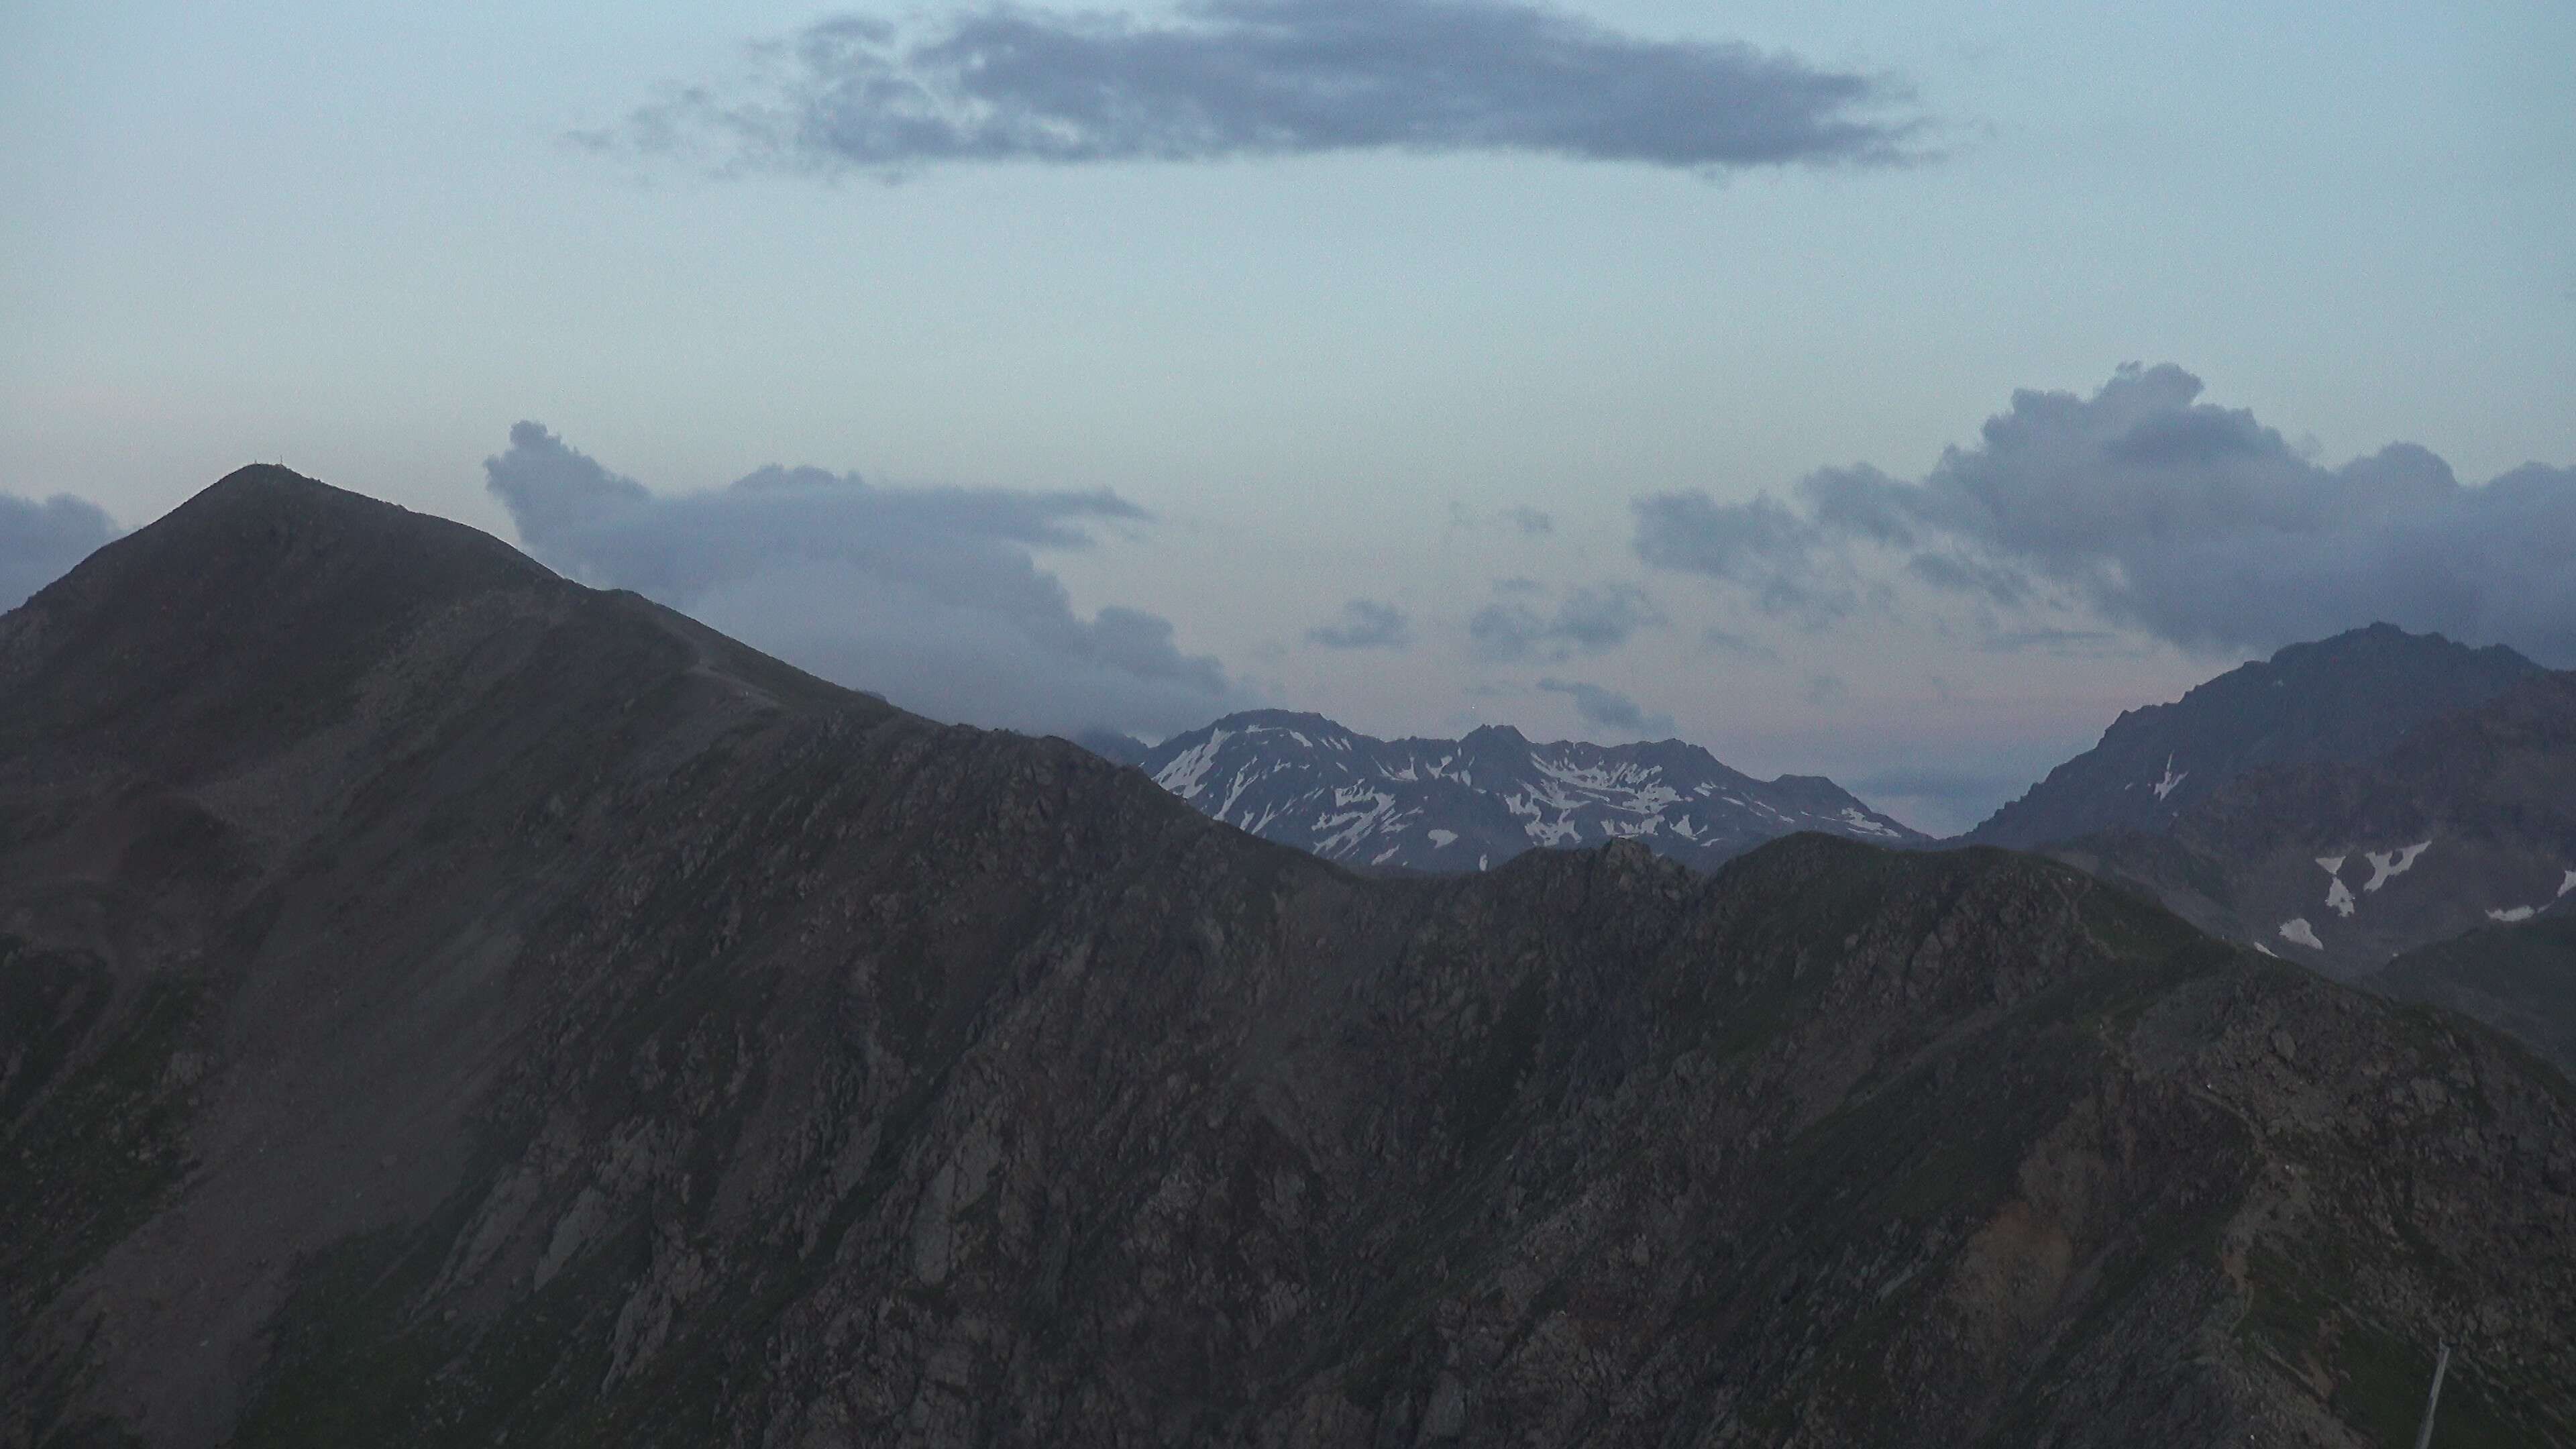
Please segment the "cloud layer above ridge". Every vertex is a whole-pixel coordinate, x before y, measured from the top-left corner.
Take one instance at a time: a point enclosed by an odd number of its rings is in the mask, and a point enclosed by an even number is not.
[[[105,512],[93,503],[70,495],[56,495],[39,502],[0,493],[0,613],[13,608],[78,564],[97,548],[119,536],[120,531]]]
[[[912,30],[849,14],[813,23],[786,42],[757,48],[760,78],[743,92],[693,86],[638,111],[620,128],[583,137],[597,145],[668,151],[712,146],[733,167],[893,175],[950,162],[1188,161],[1353,151],[1513,151],[1701,170],[1798,163],[1887,163],[1909,159],[1919,122],[1890,111],[1904,99],[1890,82],[1732,43],[1642,38],[1517,0],[1194,0],[1172,21],[1101,12],[1070,14],[1005,4],[967,11]]]
[[[2527,464],[2478,487],[2461,484],[2441,457],[2405,442],[2333,468],[2317,463],[2247,411],[2200,402],[2201,380],[2175,366],[2130,366],[2091,395],[2020,390],[1972,446],[1950,448],[1922,479],[1898,479],[1866,466],[1818,470],[1788,496],[1722,503],[1696,489],[1636,499],[1635,551],[1646,564],[1735,584],[1764,612],[1819,630],[1855,614],[1905,580],[1968,601],[1996,618],[2081,613],[2194,651],[2266,650],[2379,621],[2481,643],[2504,642],[2554,666],[2576,665],[2576,469]],[[2028,630],[1996,638],[2071,637],[2061,630]]]
[[[1146,523],[1146,513],[1115,494],[886,487],[812,468],[765,467],[718,491],[660,496],[571,448],[537,422],[513,426],[508,451],[486,460],[487,488],[508,508],[529,553],[570,576],[597,586],[633,589],[814,672],[932,716],[989,726],[1058,733],[1096,725],[1160,736],[1251,702],[1215,657],[1182,654],[1169,621],[1115,605],[1081,619],[1058,578],[1036,566],[1031,550],[1091,547],[1096,526]]]

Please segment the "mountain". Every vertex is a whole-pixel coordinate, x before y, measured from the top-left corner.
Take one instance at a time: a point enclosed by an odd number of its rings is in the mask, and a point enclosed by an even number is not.
[[[1104,728],[1095,728],[1082,731],[1070,737],[1073,741],[1094,753],[1119,764],[1140,765],[1152,752],[1152,746],[1133,736]]]
[[[2490,925],[2404,953],[2362,980],[2371,989],[2400,999],[2426,1002],[2484,1021],[2519,1039],[2576,1081],[2576,910],[2562,906],[2527,922]]]
[[[2472,649],[2437,635],[2414,635],[2383,623],[2317,642],[2288,646],[2265,662],[2249,663],[2200,685],[2175,702],[2123,712],[2095,748],[2053,769],[2046,779],[1968,833],[1967,841],[2027,849],[2110,830],[2166,830],[2186,810],[2241,774],[2264,767],[2368,760],[2390,749],[2406,732],[2436,717],[2487,702],[2541,668],[2503,645]]]
[[[2379,758],[2356,764],[2316,764],[2255,770],[2183,810],[2162,837],[2112,833],[2053,846],[2050,853],[2090,870],[2144,887],[2203,928],[2348,980],[2375,971],[2397,955],[2481,927],[2576,909],[2576,673],[2543,672],[2474,709],[2422,724]]]
[[[2576,1093],[2492,1032],[2434,1009],[2388,1003],[2209,939],[2148,902],[2035,855],[1900,852],[1804,833],[1695,874],[1627,842],[1440,877],[1370,878],[1228,828],[1073,744],[936,725],[796,673],[633,596],[580,589],[482,536],[266,468],[237,473],[0,618],[0,1444],[1445,1445],[2369,1444],[2404,1441],[2439,1343],[2452,1343],[2443,1434],[2535,1446],[2576,1436]]]
[[[1725,767],[1704,750],[1675,740],[1615,746],[1578,742],[1534,744],[1508,726],[1487,726],[1456,740],[1410,738],[1386,741],[1355,733],[1318,714],[1265,710],[1235,714],[1155,746],[1139,764],[1156,782],[1218,821],[1335,861],[1422,871],[1485,870],[1535,846],[1576,847],[1628,839],[1704,870],[1769,839],[1807,829],[1889,844],[1927,844],[1928,838],[1872,810],[1825,778],[1789,775],[1765,783]]]

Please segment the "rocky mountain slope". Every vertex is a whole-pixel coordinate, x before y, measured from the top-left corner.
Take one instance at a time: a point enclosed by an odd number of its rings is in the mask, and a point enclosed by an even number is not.
[[[2443,1411],[2457,1442],[2541,1445],[2576,1437],[2576,1093],[2485,1029],[2264,961],[2050,860],[1991,851],[1899,852],[1803,834],[1696,875],[1637,846],[1531,852],[1486,874],[1374,880],[1232,830],[1073,745],[937,726],[799,675],[640,600],[571,586],[480,535],[255,468],[113,546],[0,622],[0,1342],[0,1443],[969,1445],[2388,1444],[2408,1435],[2437,1341],[2457,1344]]]
[[[2489,925],[2403,954],[2362,980],[2367,987],[2401,999],[2431,1003],[2489,1023],[2519,1039],[2576,1081],[2576,910],[2562,906],[2526,923]]]
[[[1726,767],[1703,750],[1676,740],[1615,746],[1578,742],[1532,743],[1511,727],[1482,727],[1460,740],[1377,740],[1310,713],[1257,711],[1235,714],[1155,746],[1137,763],[1161,785],[1216,820],[1331,860],[1423,871],[1484,870],[1534,847],[1581,847],[1632,839],[1663,855],[1706,869],[1767,840],[1805,829],[1891,844],[1925,844],[1928,838],[1874,811],[1823,777],[1784,776],[1764,783]]]
[[[2204,928],[2348,979],[2379,969],[2398,954],[2492,924],[2509,924],[2576,909],[2576,673],[2540,673],[2478,708],[2425,723],[2374,761],[2267,769],[2246,775],[2184,810],[2163,837],[2111,834],[2051,848],[2060,858],[2144,887]]]
[[[2123,712],[2093,749],[2068,761],[1968,834],[1968,841],[2028,849],[2108,830],[2161,831],[2238,775],[2265,767],[2369,760],[2387,751],[2409,730],[2443,715],[2482,704],[2539,671],[2539,666],[2501,645],[2475,650],[2436,635],[2414,635],[2380,623],[2322,641],[2285,647],[2266,662],[2249,663],[2189,691],[2180,701]]]

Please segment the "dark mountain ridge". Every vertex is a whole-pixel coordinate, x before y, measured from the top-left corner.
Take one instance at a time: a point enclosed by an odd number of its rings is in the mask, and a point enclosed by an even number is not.
[[[2521,1041],[2576,1081],[2576,910],[2555,909],[2534,919],[2507,924],[2495,922],[2402,954],[2362,980],[2371,989],[2401,999],[2427,1002],[2491,1024]]]
[[[2576,1428],[2576,1117],[2568,1085],[2474,1024],[2381,1002],[2211,941],[2159,909],[2052,862],[1998,851],[1898,852],[1802,833],[1696,875],[1630,844],[1528,854],[1486,875],[1376,881],[1224,827],[1073,745],[935,725],[781,667],[637,598],[581,590],[484,539],[273,470],[251,470],[120,543],[0,621],[0,1348],[0,1443],[1222,1444],[2370,1444],[2405,1436],[2437,1341],[2455,1343],[2444,1429],[2496,1444],[2562,1443]]]
[[[1884,816],[1822,777],[1786,775],[1765,783],[1728,767],[1699,747],[1674,739],[1613,746],[1571,740],[1536,745],[1511,726],[1483,726],[1458,740],[1410,738],[1389,741],[1357,733],[1319,714],[1261,709],[1238,713],[1155,745],[1135,762],[1159,783],[1216,820],[1345,864],[1429,872],[1485,870],[1530,849],[1634,840],[1663,855],[1706,870],[1762,842],[1804,829],[1891,844],[1927,844],[1929,838]]]
[[[2093,749],[2068,761],[1963,837],[1970,842],[2028,849],[2107,831],[2162,831],[2184,812],[2242,774],[2267,767],[2363,761],[2383,754],[2410,730],[2443,715],[2480,705],[2541,670],[2539,665],[2500,645],[2473,649],[2437,635],[2414,635],[2384,623],[2276,651],[2270,660],[2244,665],[2190,690],[2180,701],[2122,712]]]
[[[2576,908],[2576,673],[2542,671],[2479,706],[2424,722],[2375,760],[2269,768],[2246,774],[2186,809],[2162,837],[2111,833],[2051,848],[2064,859],[2144,887],[2205,928],[2348,979],[2377,970],[2401,953],[2493,924],[2519,922]]]

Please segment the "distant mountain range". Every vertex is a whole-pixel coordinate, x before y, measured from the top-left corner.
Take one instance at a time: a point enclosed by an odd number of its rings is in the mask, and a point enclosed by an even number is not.
[[[1787,775],[1765,782],[1726,767],[1705,750],[1676,740],[1608,746],[1584,742],[1534,743],[1509,726],[1488,726],[1459,739],[1380,739],[1357,733],[1319,714],[1266,710],[1234,714],[1130,755],[1157,783],[1216,820],[1329,859],[1365,866],[1426,871],[1483,871],[1533,847],[1581,848],[1625,839],[1704,870],[1770,839],[1808,829],[1892,846],[1929,844],[1930,838],[1878,812],[1823,777]],[[1103,754],[1129,753],[1124,737],[1092,735],[1083,742]]]
[[[2094,748],[2057,767],[2041,782],[1968,833],[1966,842],[2028,849],[2109,830],[2160,831],[2236,776],[2265,767],[2368,760],[2393,747],[2409,730],[2439,716],[2480,705],[2542,670],[2539,665],[2503,646],[2472,649],[2437,635],[2414,635],[2384,623],[2284,649],[2201,684],[2174,703],[2148,706],[2122,713]]]
[[[1097,753],[1137,766],[1208,817],[1355,866],[1435,872],[1486,870],[1525,850],[1631,840],[1704,870],[1778,836],[1810,830],[1889,845],[1998,844],[2038,851],[2152,895],[2205,930],[2334,977],[2457,1007],[2562,1060],[2576,1017],[2540,960],[2556,958],[2511,926],[2576,914],[2576,675],[2556,675],[2506,647],[2477,648],[2380,624],[2290,648],[2217,677],[2174,702],[2127,711],[2087,750],[1956,842],[1934,842],[1815,776],[1755,781],[1689,744],[1535,744],[1510,728],[1486,727],[1459,739],[1376,740],[1314,713],[1243,712],[1156,745],[1097,731],[1080,740]]]

